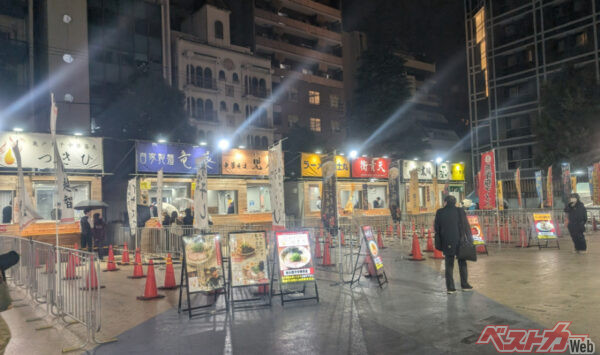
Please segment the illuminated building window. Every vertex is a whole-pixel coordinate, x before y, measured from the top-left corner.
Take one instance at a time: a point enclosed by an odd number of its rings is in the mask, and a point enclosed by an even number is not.
[[[320,105],[320,93],[317,91],[315,91],[309,90],[308,95],[309,99],[309,103],[313,105]]]
[[[337,95],[330,95],[330,107],[335,108],[339,108],[340,100],[339,96]]]
[[[488,76],[487,69],[486,39],[485,28],[485,9],[481,8],[475,15],[475,30],[476,44],[479,44],[480,48],[481,69],[484,74],[485,82],[485,90],[486,96],[489,96]]]
[[[310,130],[314,132],[321,132],[321,119],[317,118],[310,118]]]
[[[579,46],[584,46],[588,43],[588,39],[587,32],[585,32],[578,34],[576,37],[576,46],[581,47]]]

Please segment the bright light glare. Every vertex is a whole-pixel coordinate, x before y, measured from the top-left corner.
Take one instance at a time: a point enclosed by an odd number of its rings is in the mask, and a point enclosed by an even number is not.
[[[320,150],[316,150],[315,152],[316,154],[320,154],[323,152]]]
[[[207,142],[203,141],[202,140],[199,144],[202,146],[206,146],[207,144]]]
[[[420,158],[417,157],[413,158],[413,160],[418,161],[419,159]]]
[[[14,130],[12,131],[17,132],[23,132],[23,128],[19,127],[16,127],[12,129]]]
[[[159,138],[157,141],[157,142],[162,144],[167,142],[167,140],[163,138]]]
[[[80,132],[75,132],[74,135],[77,136],[81,136],[84,135]]]
[[[219,139],[218,145],[219,149],[224,150],[228,149],[230,145],[230,144],[229,140],[225,139],[221,139],[220,141]]]
[[[238,148],[241,149],[245,149],[245,146],[243,145],[239,145]]]
[[[438,165],[439,164],[444,160],[440,157],[437,157],[435,161]]]
[[[355,150],[351,150],[349,154],[350,158],[354,159],[358,156],[358,152]]]

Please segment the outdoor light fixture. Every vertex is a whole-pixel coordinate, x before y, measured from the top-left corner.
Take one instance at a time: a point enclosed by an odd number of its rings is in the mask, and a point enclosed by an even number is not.
[[[349,154],[350,158],[354,159],[358,156],[358,152],[355,150],[351,150]]]
[[[340,156],[344,156],[345,154],[342,152],[339,153]]]
[[[81,136],[84,135],[80,132],[74,132],[74,135],[77,136]]]
[[[443,159],[441,157],[437,157],[435,161],[438,165],[439,164],[442,163]]]
[[[74,59],[73,59],[72,55],[68,54],[64,54],[62,58],[64,62],[69,64],[72,63]]]
[[[388,155],[384,155],[381,157],[387,159],[388,157]]]
[[[584,172],[580,170],[578,170],[576,171],[572,174],[577,175],[579,176],[584,174]]]
[[[163,138],[159,138],[157,141],[157,142],[162,144],[167,142],[167,140]]]
[[[17,132],[23,132],[23,129],[20,127],[16,127],[12,129],[14,130],[12,131]]]
[[[416,157],[412,160],[418,161],[419,159],[420,158]]]
[[[245,149],[245,146],[243,145],[239,145],[238,148],[241,149]]]
[[[71,103],[75,100],[74,99],[73,95],[72,95],[68,93],[64,95],[64,101]]]
[[[320,154],[323,152],[321,150],[317,150],[316,149],[315,154]]]
[[[218,148],[222,150],[227,150],[229,148],[230,144],[229,140],[225,139],[220,139],[218,143]]]
[[[365,154],[363,154],[362,157],[367,157],[367,155]]]
[[[203,141],[202,140],[199,144],[202,146],[206,146],[207,144],[207,142]]]
[[[64,16],[63,14],[63,22],[67,24],[71,22],[72,18],[69,15],[65,14]]]

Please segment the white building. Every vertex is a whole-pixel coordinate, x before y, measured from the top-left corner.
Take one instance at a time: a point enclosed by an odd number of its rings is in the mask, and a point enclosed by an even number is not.
[[[171,31],[172,40],[174,85],[186,95],[186,110],[189,116],[189,124],[196,129],[199,143],[213,144],[222,138],[231,139],[233,146],[248,148],[266,148],[273,143],[274,137],[272,106],[267,100],[271,93],[270,60],[253,55],[248,48],[232,45],[230,39],[229,10],[210,4],[206,4],[182,23],[182,32]]]

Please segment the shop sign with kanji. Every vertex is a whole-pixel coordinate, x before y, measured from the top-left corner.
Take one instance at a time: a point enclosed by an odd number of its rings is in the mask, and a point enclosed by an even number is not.
[[[353,160],[352,165],[352,177],[357,178],[388,178],[389,170],[390,158],[375,158],[361,157]]]
[[[269,172],[268,167],[268,151],[256,150],[250,150],[232,149],[227,152],[223,152],[221,160],[222,175],[242,175],[267,176]]]
[[[205,147],[182,144],[140,142],[136,142],[136,166],[138,172],[157,172],[162,168],[165,173],[170,173],[195,174],[197,171],[196,163],[198,158],[202,157],[208,152],[209,156],[209,161],[207,167],[207,172],[214,175],[219,173],[219,166],[217,156],[213,153],[212,155]]]

